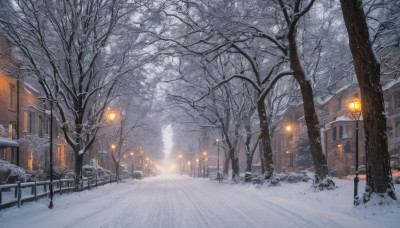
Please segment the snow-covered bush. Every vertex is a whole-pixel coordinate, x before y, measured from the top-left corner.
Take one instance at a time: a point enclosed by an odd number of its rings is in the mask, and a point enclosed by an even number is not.
[[[9,132],[8,131],[5,127],[4,129],[4,126],[0,124],[0,137],[8,137]]]
[[[4,184],[15,183],[16,181],[20,181],[25,182],[27,178],[27,174],[25,170],[22,168],[3,160],[0,160],[0,183],[6,183]]]

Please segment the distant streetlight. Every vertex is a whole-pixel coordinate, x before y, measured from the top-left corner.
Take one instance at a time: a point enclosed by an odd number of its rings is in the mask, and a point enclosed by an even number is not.
[[[188,168],[188,174],[190,177],[191,173],[191,167],[190,169],[191,165],[191,162],[189,161],[187,162]]]
[[[180,162],[180,164],[181,168],[180,166],[181,174],[182,176],[183,172],[182,161],[182,157],[183,157],[181,153],[179,156]]]
[[[130,154],[132,157],[132,163],[131,167],[132,173],[132,178],[134,178],[134,174],[133,176],[134,170],[134,152],[131,152]]]
[[[356,175],[354,179],[354,205],[358,205],[359,204],[358,197],[358,184],[359,180],[358,175],[358,122],[361,116],[361,102],[359,98],[358,97],[358,93],[354,94],[354,100],[349,103],[349,107],[352,115],[356,122],[356,156],[355,161]]]
[[[196,158],[197,168],[198,174],[198,178],[200,175],[199,164],[199,160],[200,159]]]
[[[116,113],[113,111],[109,111],[107,115],[108,120],[111,122],[113,122],[114,121],[116,117]]]
[[[291,125],[287,125],[285,128],[287,132],[291,132],[292,128]]]
[[[205,174],[206,171],[205,166],[206,159],[205,161],[207,154],[208,153],[204,151],[203,154],[203,178],[204,180],[206,176],[206,172]]]
[[[219,159],[220,159],[219,148],[219,139],[217,138],[216,137],[217,149],[218,156],[217,161],[217,170],[218,168],[217,175],[217,179],[219,183],[221,181],[220,174],[220,166],[219,162],[220,164]]]

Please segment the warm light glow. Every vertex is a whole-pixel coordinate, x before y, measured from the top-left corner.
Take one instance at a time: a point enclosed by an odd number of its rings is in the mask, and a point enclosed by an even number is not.
[[[290,132],[291,130],[291,126],[289,125],[286,126],[286,131]]]
[[[146,161],[149,161],[149,157],[148,158],[147,156]]]
[[[130,155],[133,156],[134,154],[135,153],[131,152]]]
[[[189,160],[187,164],[190,165],[191,163]]]
[[[220,139],[216,138],[216,142],[219,142],[219,140]]]
[[[198,157],[197,159],[196,157],[196,163],[200,162],[199,161]]]
[[[290,151],[288,150],[287,149],[286,154],[290,154]]]
[[[114,145],[113,143],[111,146],[112,149],[115,149],[116,147],[115,143]]]
[[[207,152],[203,152],[203,155],[206,156],[207,154]]]
[[[336,146],[339,147],[339,148],[343,146],[340,144]]]
[[[182,154],[180,154],[179,156],[180,160],[182,158]]]
[[[358,94],[355,94],[354,96],[354,100],[349,102],[349,106],[351,113],[355,119],[359,119],[361,115],[361,107],[362,107],[360,99],[358,98]]]
[[[112,122],[114,121],[116,117],[116,113],[112,111],[110,111],[107,116],[109,121]]]

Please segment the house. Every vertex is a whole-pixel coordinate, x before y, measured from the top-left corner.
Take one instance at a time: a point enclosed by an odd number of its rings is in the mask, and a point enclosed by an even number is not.
[[[0,159],[6,160],[23,168],[28,171],[45,170],[49,170],[49,148],[50,116],[49,105],[45,106],[43,100],[39,99],[41,93],[35,87],[26,82],[22,77],[22,73],[19,70],[22,65],[11,56],[11,48],[12,44],[6,38],[0,34],[0,124],[8,130],[7,138],[18,142],[19,147],[6,147],[0,148]],[[53,165],[56,167],[72,168],[74,164],[74,159],[72,151],[65,140],[55,118],[53,120],[53,134],[54,138],[53,157]]]

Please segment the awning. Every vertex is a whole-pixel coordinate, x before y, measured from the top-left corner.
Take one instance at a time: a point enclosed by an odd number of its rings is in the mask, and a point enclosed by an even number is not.
[[[12,140],[8,138],[0,137],[0,148],[11,147],[19,147],[18,141],[17,143],[15,140]]]

